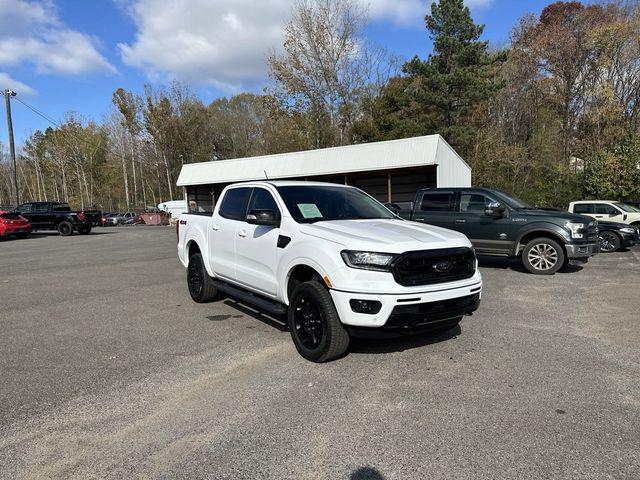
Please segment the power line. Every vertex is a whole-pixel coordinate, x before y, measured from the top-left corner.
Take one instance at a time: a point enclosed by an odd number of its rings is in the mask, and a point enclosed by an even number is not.
[[[16,100],[32,111],[46,120],[55,126],[59,128],[60,126],[57,122],[50,117],[45,114],[34,107],[31,106],[19,98],[16,97],[15,100]]]
[[[65,135],[71,135],[77,140],[83,143],[87,146],[93,148],[97,148],[104,151],[106,154],[110,154],[119,159],[127,161],[127,157],[118,153],[118,152],[112,149],[109,149],[107,145],[102,144],[102,140],[98,145],[93,145],[88,142],[84,139],[70,132],[62,130],[59,130],[59,132]],[[43,112],[21,100],[22,99],[14,98],[26,107],[59,129],[61,129],[61,125],[54,120]],[[68,144],[72,149],[75,145]]]

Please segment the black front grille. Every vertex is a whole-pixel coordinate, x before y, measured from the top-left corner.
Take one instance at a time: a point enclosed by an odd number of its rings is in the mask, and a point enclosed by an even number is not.
[[[396,282],[404,286],[416,286],[460,280],[472,277],[475,272],[476,258],[472,249],[466,247],[454,248],[408,252],[401,255],[391,265],[393,275]]]
[[[472,295],[427,303],[396,306],[386,323],[385,328],[409,326],[413,326],[457,318],[475,311],[479,307],[480,301],[480,295],[477,293]]]

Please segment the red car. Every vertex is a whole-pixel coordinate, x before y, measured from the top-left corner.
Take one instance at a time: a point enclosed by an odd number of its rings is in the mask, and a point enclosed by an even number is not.
[[[0,238],[4,238],[11,235],[15,235],[19,238],[26,238],[31,232],[31,225],[29,221],[18,213],[10,212],[0,212]]]

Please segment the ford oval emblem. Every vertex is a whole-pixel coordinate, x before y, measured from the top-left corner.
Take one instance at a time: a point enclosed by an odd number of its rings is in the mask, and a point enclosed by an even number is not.
[[[446,273],[453,269],[453,264],[449,261],[441,261],[433,265],[433,269],[437,272],[440,273]]]

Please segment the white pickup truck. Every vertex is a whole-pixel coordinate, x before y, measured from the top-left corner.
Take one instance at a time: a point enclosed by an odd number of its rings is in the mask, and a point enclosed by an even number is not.
[[[324,183],[277,181],[262,181],[229,185],[223,191],[211,215],[182,214],[177,224],[178,256],[187,270],[187,283],[190,295],[196,303],[210,301],[222,292],[273,314],[285,314],[294,344],[304,358],[318,363],[341,357],[348,348],[350,335],[363,336],[395,335],[451,328],[479,307],[482,283],[474,251],[466,236],[450,230],[403,220],[367,194],[354,187]]]

